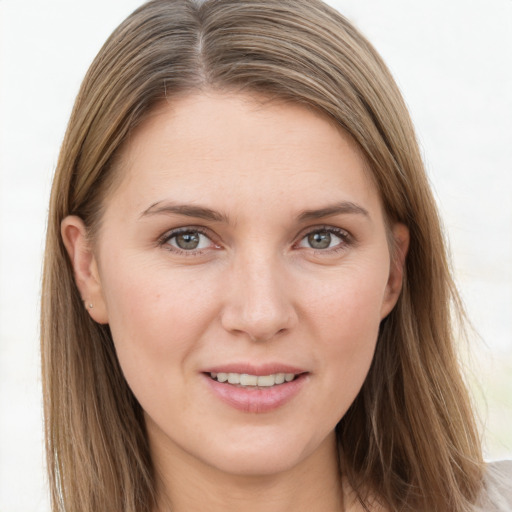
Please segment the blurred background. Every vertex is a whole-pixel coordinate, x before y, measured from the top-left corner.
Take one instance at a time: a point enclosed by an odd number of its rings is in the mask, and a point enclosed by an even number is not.
[[[472,336],[470,349],[473,362],[468,376],[481,415],[487,459],[512,458],[512,0],[432,0],[424,2],[405,0],[333,0],[328,1],[361,28],[387,62],[403,93],[415,123],[423,154],[449,237],[454,269],[470,318],[478,334]],[[41,261],[50,184],[73,101],[89,64],[109,34],[141,2],[133,0],[21,0],[0,0],[0,512],[49,512],[44,472],[38,329]]]

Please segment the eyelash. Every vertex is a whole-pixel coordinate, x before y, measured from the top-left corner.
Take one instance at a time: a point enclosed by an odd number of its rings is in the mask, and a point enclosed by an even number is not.
[[[348,246],[352,245],[354,242],[353,238],[346,230],[326,225],[314,226],[299,235],[299,240],[293,246],[299,249],[308,249],[313,250],[315,254],[321,255],[334,254],[346,250]],[[188,226],[169,231],[159,238],[158,245],[171,252],[188,257],[199,256],[211,248],[185,250],[169,244],[170,240],[182,234],[197,234],[205,236],[210,241],[212,245],[215,245],[210,233],[203,228],[194,226]],[[321,249],[316,249],[312,247],[301,247],[299,244],[307,237],[315,233],[321,233],[324,232],[332,234],[339,238],[341,242],[333,247]]]
[[[210,248],[206,248],[195,250],[185,250],[175,246],[171,246],[169,243],[172,239],[182,234],[199,234],[204,236],[210,240],[211,244],[215,245],[209,232],[201,227],[191,226],[180,228],[172,230],[164,234],[158,241],[158,245],[164,248],[170,252],[176,253],[183,256],[190,257],[202,255],[205,250]]]
[[[299,235],[300,236],[299,240],[295,245],[299,244],[307,237],[315,233],[327,233],[332,234],[339,238],[342,241],[333,247],[322,249],[316,249],[312,247],[303,247],[314,251],[315,255],[319,255],[323,256],[335,254],[345,250],[354,243],[354,239],[346,230],[332,226],[326,225],[322,225],[320,226],[314,226]]]

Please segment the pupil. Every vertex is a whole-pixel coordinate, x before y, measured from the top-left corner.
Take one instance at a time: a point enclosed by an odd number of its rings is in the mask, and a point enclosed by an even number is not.
[[[187,250],[196,249],[199,244],[199,235],[196,233],[184,233],[176,236],[176,243],[179,248]]]
[[[308,236],[308,241],[311,247],[317,249],[324,249],[329,247],[331,242],[331,234],[325,231],[313,233]]]

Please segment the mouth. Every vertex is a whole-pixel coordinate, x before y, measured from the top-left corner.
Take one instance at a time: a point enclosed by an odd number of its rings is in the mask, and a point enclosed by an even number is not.
[[[220,383],[225,383],[237,387],[249,389],[270,388],[282,385],[293,381],[303,373],[277,373],[265,375],[254,375],[246,373],[220,372],[210,372],[208,374],[211,379]]]
[[[289,367],[282,365],[269,365],[255,368],[249,365],[231,365],[231,367],[213,368],[203,372],[205,382],[212,393],[228,405],[245,413],[267,413],[282,407],[300,393],[308,385],[310,373],[301,369]]]

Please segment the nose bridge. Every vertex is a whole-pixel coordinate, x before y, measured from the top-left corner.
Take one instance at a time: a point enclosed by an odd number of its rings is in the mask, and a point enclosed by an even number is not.
[[[245,333],[251,340],[264,341],[292,327],[296,315],[286,287],[283,263],[280,258],[276,255],[264,250],[258,251],[249,251],[239,254],[234,260],[230,278],[228,299],[223,314],[223,323],[225,328],[232,332]]]

